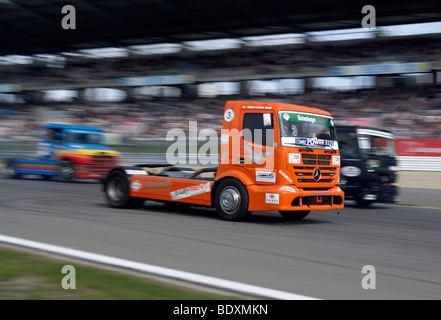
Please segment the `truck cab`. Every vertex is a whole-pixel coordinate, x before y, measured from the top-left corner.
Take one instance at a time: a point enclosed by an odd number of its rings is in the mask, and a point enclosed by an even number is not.
[[[346,199],[351,200],[355,200],[358,205],[364,207],[368,206],[373,203],[394,203],[398,200],[399,189],[395,184],[397,180],[397,176],[399,172],[395,151],[394,140],[394,135],[389,131],[370,127],[343,125],[336,126],[341,154],[341,172],[340,187],[345,191]]]
[[[251,211],[271,211],[276,210],[286,217],[299,217],[307,214],[312,210],[343,209],[343,193],[338,184],[340,169],[340,158],[333,118],[328,112],[319,109],[282,103],[243,101],[232,101],[227,103],[225,108],[220,151],[220,163],[216,176],[216,182],[229,177],[237,178],[246,187],[253,200],[247,208]]]
[[[168,167],[162,172],[156,173],[145,168],[145,166],[115,168],[109,174],[104,185],[104,191],[111,207],[124,208],[142,205],[145,199],[160,201],[215,207],[218,214],[222,219],[237,221],[245,219],[251,212],[262,211],[276,211],[288,219],[300,219],[305,217],[313,210],[323,210],[340,209],[344,207],[344,192],[339,188],[340,162],[339,148],[332,116],[327,112],[319,109],[283,103],[251,101],[228,101],[225,106],[223,116],[223,124],[219,139],[219,162],[217,167],[200,169],[185,176],[172,176],[173,168]],[[214,174],[210,179],[201,176],[209,171]]]

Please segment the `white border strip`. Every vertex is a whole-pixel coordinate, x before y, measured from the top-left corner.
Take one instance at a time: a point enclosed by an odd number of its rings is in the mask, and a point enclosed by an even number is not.
[[[179,280],[205,285],[252,296],[256,296],[281,300],[319,300],[316,298],[310,297],[272,289],[265,288],[246,284],[187,272],[146,264],[123,259],[67,248],[34,241],[17,238],[4,235],[0,235],[0,242],[57,254],[83,260],[91,261],[96,263],[129,269],[136,271]]]

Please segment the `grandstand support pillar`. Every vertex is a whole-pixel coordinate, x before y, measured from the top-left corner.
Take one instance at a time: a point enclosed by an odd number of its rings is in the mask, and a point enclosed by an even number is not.
[[[240,95],[245,95],[245,96],[249,94],[249,84],[248,80],[244,80],[240,81]]]
[[[121,88],[126,94],[126,100],[129,101],[137,100],[139,97],[138,93],[137,92],[137,87],[124,87],[126,88]]]
[[[314,92],[313,91],[313,87],[314,79],[312,78],[305,78],[304,81],[304,90],[305,94],[308,93]]]
[[[20,94],[21,98],[23,98],[27,103],[36,104],[44,102],[44,97],[45,93],[42,91],[25,91]]]
[[[181,88],[181,95],[182,97],[191,98],[196,98],[198,95],[198,86],[195,84],[184,84],[179,86],[180,90]]]
[[[80,89],[78,89],[77,92],[77,101],[80,103],[82,103],[86,101],[86,89],[84,88]]]

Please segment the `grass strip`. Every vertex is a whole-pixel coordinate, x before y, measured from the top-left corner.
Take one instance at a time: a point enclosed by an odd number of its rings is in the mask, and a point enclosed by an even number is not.
[[[401,205],[418,206],[436,207],[441,207],[441,204],[433,203],[424,203],[414,202],[400,201],[397,203]]]
[[[0,300],[240,300],[241,298],[233,296],[225,296],[202,292],[196,290],[164,283],[143,277],[138,277],[109,267],[97,268],[70,261],[37,255],[8,248],[0,248]],[[62,282],[72,284],[73,274],[75,278],[75,289],[63,289]],[[66,271],[62,274],[62,270],[65,265],[70,265],[74,267],[74,273]]]

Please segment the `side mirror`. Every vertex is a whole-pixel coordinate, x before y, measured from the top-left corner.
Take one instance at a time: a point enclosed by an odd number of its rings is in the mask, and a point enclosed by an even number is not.
[[[272,126],[272,119],[271,114],[267,113],[269,114],[263,114],[263,122],[264,126]]]

